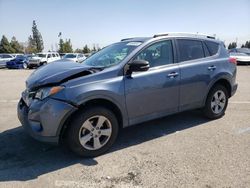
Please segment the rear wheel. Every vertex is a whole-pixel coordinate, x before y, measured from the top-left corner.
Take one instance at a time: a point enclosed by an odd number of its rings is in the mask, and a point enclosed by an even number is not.
[[[92,157],[97,156],[102,154],[106,151],[112,146],[115,141],[118,134],[119,126],[116,118],[113,112],[103,107],[94,107],[77,113],[71,122],[66,133],[66,137],[68,145],[71,150],[79,155],[86,157]]]
[[[205,116],[211,119],[216,119],[222,117],[225,113],[228,103],[228,92],[226,88],[224,86],[220,85],[215,85],[211,90],[208,95],[205,106],[203,110]]]

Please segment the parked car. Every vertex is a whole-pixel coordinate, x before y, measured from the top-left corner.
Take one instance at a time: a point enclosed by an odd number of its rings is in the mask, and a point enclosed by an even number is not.
[[[45,53],[40,53],[36,54],[36,56],[30,58],[29,62],[28,63],[28,68],[38,67],[48,63],[51,63],[52,62],[60,59],[60,55],[58,53],[54,52],[49,52]]]
[[[10,61],[10,60],[14,59],[14,56],[13,56],[9,54],[0,54],[0,68],[5,68],[6,66],[6,62]]]
[[[243,64],[247,65],[250,64],[250,55],[249,55],[246,53],[234,52],[230,52],[230,57],[235,58],[238,64]]]
[[[124,39],[101,50],[85,60],[83,64],[76,64],[66,61],[52,63],[38,69],[30,75],[26,82],[26,89],[22,94],[18,107],[18,118],[25,129],[35,138],[44,142],[59,143],[63,140],[73,151],[82,156],[96,156],[105,152],[113,145],[121,128],[129,126],[183,111],[195,109],[201,109],[205,116],[211,119],[221,118],[225,113],[229,98],[235,94],[237,88],[236,77],[236,59],[230,58],[223,43],[209,36],[185,34],[160,34],[152,37]]]
[[[11,60],[6,63],[6,67],[9,69],[27,69],[28,65],[28,56],[21,55],[17,55],[16,58],[15,58]]]
[[[25,55],[24,54],[18,53],[14,54],[9,54],[11,55],[15,58],[21,56]]]
[[[65,59],[72,60],[72,61],[81,63],[82,62],[86,59],[85,55],[78,53],[68,53],[64,55],[62,59]]]
[[[244,53],[248,55],[250,55],[250,49],[248,48],[232,48],[234,49],[229,49],[228,52],[231,53]]]
[[[60,57],[63,58],[63,56],[67,54],[68,53],[59,53]]]

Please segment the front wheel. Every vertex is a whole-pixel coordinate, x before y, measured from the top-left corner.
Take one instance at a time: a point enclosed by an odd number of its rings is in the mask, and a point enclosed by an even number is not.
[[[40,62],[39,66],[42,66],[47,64],[47,62]]]
[[[70,149],[74,152],[81,156],[88,157],[94,157],[102,154],[108,150],[112,146],[115,141],[118,134],[119,127],[118,122],[113,112],[103,107],[94,107],[83,111],[78,112],[74,117],[70,123],[67,130],[66,135],[67,142]]]
[[[22,67],[23,69],[27,69],[28,67],[27,63],[23,63]]]
[[[229,95],[227,90],[224,86],[220,85],[216,85],[216,86],[212,88],[208,95],[205,106],[203,110],[204,113],[206,117],[207,117],[210,119],[216,119],[222,117],[225,113],[226,107],[227,109]]]

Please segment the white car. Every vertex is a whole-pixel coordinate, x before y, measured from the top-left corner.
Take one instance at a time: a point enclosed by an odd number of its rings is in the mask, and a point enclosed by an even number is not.
[[[0,54],[0,68],[5,68],[6,66],[6,62],[7,62],[15,58],[13,55],[9,54]]]
[[[22,56],[25,54],[18,53],[16,54],[9,54],[12,55],[14,58]]]
[[[37,54],[33,57],[31,57],[28,63],[28,66],[29,68],[41,66],[45,64],[50,63],[54,61],[59,60],[61,59],[59,54],[56,52],[49,52],[45,53],[39,53]]]
[[[83,54],[79,53],[68,53],[64,55],[63,58],[63,59],[67,59],[71,60],[75,62],[79,62],[80,63],[86,59],[86,58]]]
[[[246,64],[246,65],[250,64],[250,55],[249,55],[245,53],[243,53],[231,52],[230,55],[230,57],[235,58],[238,64]]]

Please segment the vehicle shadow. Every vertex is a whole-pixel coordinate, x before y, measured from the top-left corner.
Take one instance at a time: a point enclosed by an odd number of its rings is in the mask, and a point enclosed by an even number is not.
[[[0,181],[23,181],[35,179],[39,176],[76,164],[80,164],[87,166],[97,165],[99,163],[94,159],[85,159],[77,156],[63,147],[52,146],[34,140],[26,134],[22,127],[11,129],[0,133]],[[178,131],[182,131],[186,129],[206,123],[208,120],[202,117],[199,111],[190,111],[192,112],[187,112],[152,121],[123,129],[120,134],[115,144],[109,152],[104,155],[112,155],[112,152],[158,138]]]

